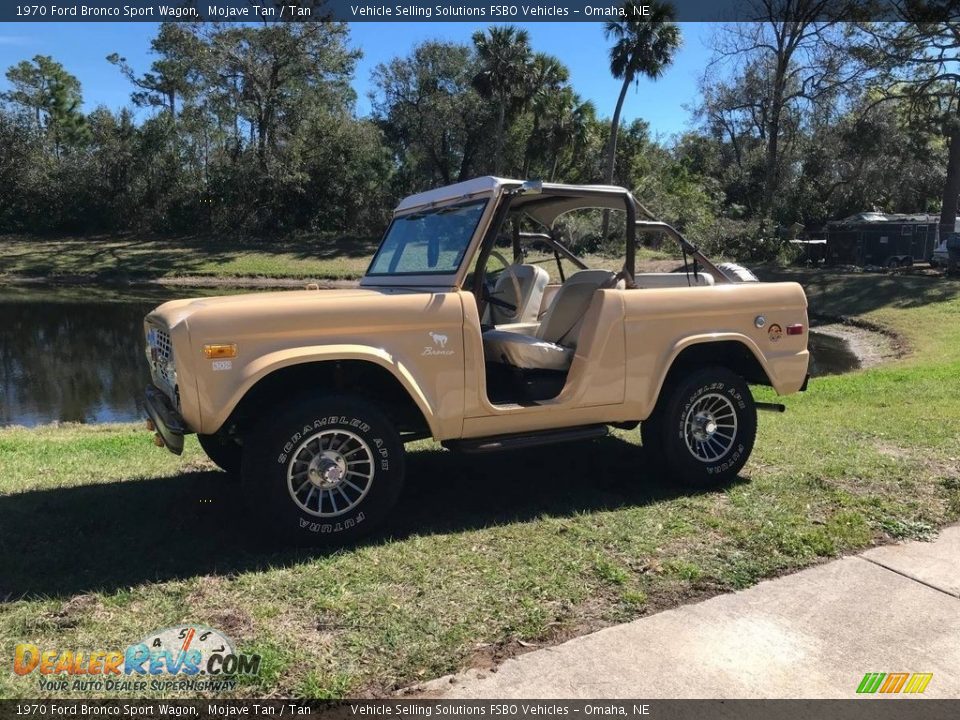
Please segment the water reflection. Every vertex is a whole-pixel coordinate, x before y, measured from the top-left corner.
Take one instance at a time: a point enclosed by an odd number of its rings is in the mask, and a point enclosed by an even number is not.
[[[142,394],[149,378],[144,358],[143,315],[162,302],[175,297],[222,294],[226,291],[199,291],[191,289],[126,289],[122,291],[87,288],[51,290],[8,288],[0,292],[0,426],[13,424],[30,426],[59,421],[94,423],[131,421],[143,418]]]
[[[154,303],[76,302],[70,303],[17,301],[12,303],[0,302],[0,424],[33,425],[55,421],[104,422],[132,420],[143,416],[140,396],[148,379],[143,357],[142,318]]]
[[[851,349],[848,342],[842,338],[811,330],[808,337],[808,348],[811,354],[810,366],[809,371],[812,377],[841,374],[859,369],[861,365],[860,359]]]

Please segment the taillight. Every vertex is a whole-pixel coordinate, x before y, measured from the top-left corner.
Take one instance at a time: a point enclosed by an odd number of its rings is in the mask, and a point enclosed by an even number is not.
[[[804,331],[804,324],[793,324],[787,326],[786,331],[787,335],[802,335]]]

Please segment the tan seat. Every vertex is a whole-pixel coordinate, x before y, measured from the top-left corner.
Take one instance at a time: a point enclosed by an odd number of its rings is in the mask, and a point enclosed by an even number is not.
[[[563,283],[534,336],[498,330],[488,330],[483,335],[485,361],[501,363],[524,369],[568,370],[572,361],[584,315],[597,289],[617,287],[617,281],[614,272],[603,270],[584,270],[573,275]]]
[[[516,264],[503,271],[498,278],[491,295],[495,298],[517,307],[514,312],[507,308],[491,305],[489,307],[490,317],[494,325],[531,322],[536,321],[544,291],[549,281],[549,274],[543,268],[529,264]],[[519,285],[520,296],[516,297]]]

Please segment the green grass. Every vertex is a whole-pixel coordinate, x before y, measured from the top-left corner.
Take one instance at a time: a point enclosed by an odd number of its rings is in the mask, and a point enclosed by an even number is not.
[[[778,273],[807,283],[814,312],[861,315],[903,334],[913,353],[901,361],[867,371],[813,381],[808,393],[784,398],[787,414],[761,414],[757,448],[741,479],[722,491],[688,493],[646,470],[636,431],[589,443],[465,460],[424,441],[413,448],[408,465],[408,483],[389,536],[331,554],[259,545],[243,519],[236,483],[205,461],[192,437],[181,459],[152,447],[147,432],[133,426],[13,428],[0,430],[0,656],[10,658],[17,641],[70,649],[123,647],[155,629],[190,620],[216,627],[264,658],[264,673],[236,693],[340,697],[387,691],[535,645],[542,645],[690,600],[737,588],[892,538],[930,538],[941,525],[960,519],[960,396],[954,391],[960,371],[960,283],[940,279],[798,273]],[[37,696],[37,681],[0,672],[0,697]]]
[[[379,238],[297,236],[281,241],[195,237],[156,238],[133,235],[47,238],[32,236],[0,235],[0,278],[58,279],[73,278],[92,283],[160,281],[173,278],[216,279],[220,280],[240,278],[344,280],[357,279],[364,274],[378,245]],[[624,259],[587,254],[584,259],[590,267],[619,269]],[[668,259],[667,254],[642,248],[638,250],[638,259]],[[540,262],[556,278],[556,267],[552,257],[538,256],[533,261]],[[566,273],[574,268],[565,263]]]
[[[45,238],[5,235],[0,237],[0,275],[35,278],[51,278],[75,276],[96,281],[138,281],[182,277],[234,278],[239,277],[337,279],[355,279],[364,273],[377,244],[377,238],[324,238],[307,235],[282,241],[259,241],[195,237],[175,238],[156,238],[136,236],[74,237]]]

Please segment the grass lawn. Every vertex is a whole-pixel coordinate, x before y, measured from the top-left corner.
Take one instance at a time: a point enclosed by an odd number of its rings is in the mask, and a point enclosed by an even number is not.
[[[47,238],[32,236],[0,235],[0,278],[60,279],[79,278],[91,283],[159,281],[180,278],[212,279],[259,278],[276,279],[281,278],[331,280],[357,279],[364,274],[379,243],[379,238],[324,238],[306,235],[281,241],[196,238],[152,238],[133,235]],[[619,269],[622,259],[587,254],[584,258],[590,267]],[[666,253],[640,248],[637,259],[657,260],[669,258]],[[539,256],[535,259],[556,277],[555,264],[552,257]]]
[[[0,430],[0,654],[9,661],[17,641],[67,649],[124,647],[156,629],[187,621],[211,625],[264,657],[263,673],[239,694],[327,697],[380,693],[694,599],[733,589],[893,538],[931,538],[939,526],[960,518],[960,282],[936,278],[779,271],[808,285],[813,312],[864,316],[901,334],[913,352],[901,361],[867,371],[816,380],[807,393],[784,398],[787,414],[761,414],[757,447],[740,480],[720,491],[691,494],[646,471],[636,430],[597,441],[498,456],[459,458],[425,441],[409,455],[408,484],[389,537],[333,554],[258,547],[242,520],[236,482],[205,461],[192,437],[181,459],[151,446],[147,432],[133,426],[69,426]],[[0,697],[37,697],[37,680],[0,672]]]
[[[377,246],[379,238],[320,238],[309,236],[282,241],[245,241],[232,238],[152,238],[133,235],[100,237],[64,237],[48,238],[0,235],[0,275],[40,278],[79,276],[96,281],[139,281],[181,277],[233,278],[238,277],[339,279],[357,278],[364,273]]]

